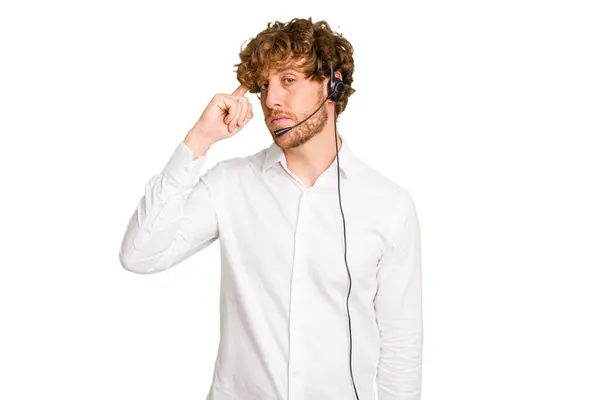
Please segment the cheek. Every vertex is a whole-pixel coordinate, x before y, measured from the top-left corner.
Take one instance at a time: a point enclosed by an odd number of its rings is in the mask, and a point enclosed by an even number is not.
[[[319,100],[314,96],[306,96],[303,100],[296,103],[296,115],[303,115],[306,117],[316,111],[320,104],[321,103],[316,101]]]

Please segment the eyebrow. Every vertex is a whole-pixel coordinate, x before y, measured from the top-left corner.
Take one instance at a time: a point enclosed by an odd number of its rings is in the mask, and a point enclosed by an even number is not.
[[[298,76],[302,75],[302,73],[293,69],[287,69],[275,73],[275,75],[282,75],[290,73]],[[267,78],[267,76],[262,76],[261,78],[262,80],[266,80]]]
[[[296,77],[303,77],[304,75],[300,72],[296,71],[292,69],[287,69],[289,70],[285,70],[275,73],[275,75],[280,75],[291,74],[295,76]],[[268,79],[268,77],[267,76],[264,76],[260,77],[257,83],[258,84],[260,84]]]

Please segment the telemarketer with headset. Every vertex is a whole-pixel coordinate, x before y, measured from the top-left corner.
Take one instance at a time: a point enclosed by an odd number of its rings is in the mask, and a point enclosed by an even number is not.
[[[352,92],[353,49],[349,41],[332,30],[326,21],[313,22],[311,18],[271,23],[241,51],[237,74],[241,84],[232,94],[216,94],[162,169],[147,182],[145,192],[132,216],[121,245],[120,260],[125,269],[140,273],[155,273],[173,267],[220,239],[221,253],[221,333],[213,380],[206,400],[258,399],[323,400],[374,399],[373,378],[380,400],[420,400],[421,387],[422,345],[423,336],[421,290],[420,233],[415,203],[409,192],[355,156],[337,130],[338,111],[343,111]],[[217,141],[237,135],[255,115],[246,93],[258,93],[265,121],[274,143],[252,155],[221,161],[204,173],[200,171],[209,150]]]

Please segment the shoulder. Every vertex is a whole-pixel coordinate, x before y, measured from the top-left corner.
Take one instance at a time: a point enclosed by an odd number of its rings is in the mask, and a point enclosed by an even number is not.
[[[383,202],[395,208],[400,207],[411,207],[414,203],[412,195],[408,188],[402,184],[392,179],[387,175],[371,166],[362,159],[354,158],[356,175],[359,179],[357,181],[362,187],[365,193],[370,193],[378,198]]]

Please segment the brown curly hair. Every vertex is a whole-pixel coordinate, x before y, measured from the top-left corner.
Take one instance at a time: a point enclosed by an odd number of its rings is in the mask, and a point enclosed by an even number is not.
[[[346,88],[344,95],[336,104],[335,109],[338,115],[342,113],[346,107],[349,98],[355,91],[352,87],[354,67],[353,48],[349,41],[343,37],[341,33],[333,32],[326,21],[312,22],[312,16],[307,19],[301,19],[295,18],[286,23],[277,21],[267,24],[267,28],[251,39],[247,46],[241,50],[239,55],[241,62],[233,65],[237,68],[237,79],[243,85],[249,88],[250,93],[260,93],[259,82],[267,76],[270,69],[281,71],[290,68],[295,68],[303,72],[306,78],[322,82],[330,76],[330,63],[334,71],[340,71]]]

